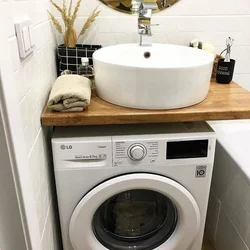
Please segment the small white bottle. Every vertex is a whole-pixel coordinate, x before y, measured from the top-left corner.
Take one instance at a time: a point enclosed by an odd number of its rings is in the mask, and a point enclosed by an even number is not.
[[[91,80],[93,80],[94,75],[94,71],[93,67],[89,65],[89,59],[87,57],[83,57],[82,59],[81,57],[81,63],[83,64],[79,65],[79,66],[77,70],[77,74],[88,78]]]

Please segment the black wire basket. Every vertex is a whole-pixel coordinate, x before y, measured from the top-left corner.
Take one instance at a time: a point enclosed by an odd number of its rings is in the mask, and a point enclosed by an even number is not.
[[[69,48],[62,44],[58,46],[57,51],[57,69],[58,77],[65,70],[70,70],[73,74],[77,74],[77,69],[81,63],[81,58],[84,57],[88,57],[89,59],[89,64],[93,66],[93,61],[92,57],[94,52],[103,47],[100,45],[87,45],[77,44],[75,48]]]

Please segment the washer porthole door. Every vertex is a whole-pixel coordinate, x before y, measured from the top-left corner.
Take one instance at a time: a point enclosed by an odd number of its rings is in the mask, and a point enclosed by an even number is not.
[[[107,248],[111,250],[127,250],[132,248],[139,250],[151,250],[159,246],[169,238],[176,228],[178,215],[177,210],[172,201],[165,196],[152,190],[139,189],[137,190],[131,190],[120,193],[108,199],[99,207],[94,215],[92,223],[93,230],[97,239]]]
[[[76,207],[71,217],[69,235],[74,250],[125,250],[133,248],[139,250],[150,250],[154,249],[165,250],[165,249],[172,250],[176,249],[181,250],[186,250],[192,245],[199,230],[200,224],[200,215],[197,203],[190,193],[183,186],[172,180],[162,176],[151,174],[129,174],[117,177],[100,184],[83,197]]]

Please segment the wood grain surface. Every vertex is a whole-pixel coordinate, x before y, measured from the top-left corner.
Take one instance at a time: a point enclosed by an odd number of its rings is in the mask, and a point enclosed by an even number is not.
[[[156,123],[169,122],[197,121],[220,120],[243,119],[250,119],[250,93],[234,82],[230,84],[218,84],[215,82],[211,82],[211,84],[208,96],[203,102],[190,107],[179,109],[159,111],[131,109],[114,105],[104,101],[98,97],[94,90],[93,92],[90,106],[82,112],[70,113],[64,113],[52,112],[46,107],[42,115],[42,126],[65,126],[88,125],[122,124]]]

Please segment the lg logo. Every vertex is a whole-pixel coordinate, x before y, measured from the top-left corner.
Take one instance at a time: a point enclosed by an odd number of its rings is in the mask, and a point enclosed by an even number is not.
[[[60,149],[61,147],[61,150],[67,150],[68,148],[68,150],[71,149],[72,149],[72,145],[61,145]]]

